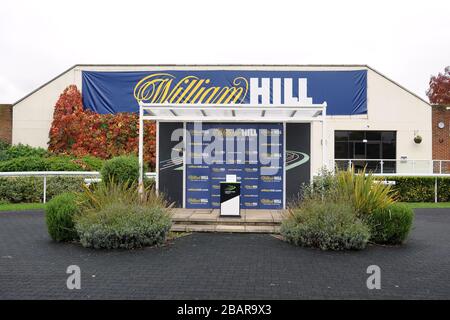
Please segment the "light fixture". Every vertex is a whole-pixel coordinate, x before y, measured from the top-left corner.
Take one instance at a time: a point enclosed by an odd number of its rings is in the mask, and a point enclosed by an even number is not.
[[[441,121],[441,122],[438,123],[438,128],[443,129],[445,127],[445,123]]]

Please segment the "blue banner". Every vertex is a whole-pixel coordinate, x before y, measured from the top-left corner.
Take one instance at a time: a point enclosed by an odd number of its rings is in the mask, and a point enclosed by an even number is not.
[[[192,123],[187,123],[187,130],[190,135],[190,142],[186,147],[186,208],[220,208],[220,183],[226,181],[226,175],[236,175],[237,181],[241,183],[241,209],[283,209],[283,128],[282,124],[269,123],[265,124],[240,124],[202,123],[201,130]],[[215,138],[215,152],[209,152],[210,143],[208,136],[212,134],[212,129],[227,133],[224,138]],[[204,142],[197,143],[196,139]]]
[[[159,71],[114,72],[82,71],[82,97],[85,108],[101,114],[124,112],[138,112],[138,105],[140,101],[148,103],[200,103],[223,104],[235,103],[244,104],[271,104],[275,106],[319,104],[324,102],[328,103],[327,114],[332,115],[354,115],[367,113],[367,70],[337,71],[260,71],[238,70],[163,70]]]

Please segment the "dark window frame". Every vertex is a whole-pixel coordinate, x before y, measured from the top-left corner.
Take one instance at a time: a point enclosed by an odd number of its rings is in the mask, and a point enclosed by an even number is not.
[[[334,156],[337,166],[341,168],[348,168],[348,161],[342,161],[342,159],[351,159],[353,164],[357,169],[367,167],[368,171],[381,172],[381,165],[380,161],[370,161],[370,159],[377,159],[395,160],[397,153],[397,131],[393,130],[334,130]],[[396,172],[396,161],[383,161],[383,173]],[[378,157],[367,156],[372,153],[376,155],[378,152]],[[377,137],[377,139],[367,139],[371,137]],[[371,144],[374,148],[370,149]]]

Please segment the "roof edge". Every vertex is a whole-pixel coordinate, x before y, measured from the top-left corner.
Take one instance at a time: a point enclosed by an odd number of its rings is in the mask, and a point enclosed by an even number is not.
[[[71,70],[78,67],[93,67],[97,66],[102,67],[115,67],[113,66],[122,67],[172,67],[211,67],[215,66],[220,67],[253,67],[251,66],[260,67],[357,67],[366,68],[376,73],[418,99],[430,106],[431,104],[413,92],[386,76],[382,73],[366,64],[75,64],[35,89],[15,102],[10,105],[14,106],[52,82]]]
[[[366,67],[384,78],[397,86],[408,93],[412,95],[426,104],[431,107],[431,104],[427,101],[415,93],[411,91],[405,87],[401,85],[397,82],[391,79],[382,73],[375,69],[367,65],[366,66]]]
[[[52,78],[48,81],[38,87],[15,102],[11,104],[14,108],[14,106],[27,98],[38,91],[63,75],[73,69],[77,67],[79,65],[73,65],[73,66],[67,69],[56,76]]]

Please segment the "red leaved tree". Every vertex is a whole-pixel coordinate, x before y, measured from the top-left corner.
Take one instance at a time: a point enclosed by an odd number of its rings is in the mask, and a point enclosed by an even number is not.
[[[430,86],[426,93],[428,97],[431,104],[450,105],[450,66],[445,68],[444,73],[440,73],[436,76],[432,76],[429,83]]]
[[[90,155],[105,159],[124,154],[137,154],[138,150],[138,128],[139,122],[138,115],[134,113],[98,114],[83,108],[81,94],[74,84],[64,90],[55,106],[53,120],[50,132],[49,150],[57,154],[68,154],[76,156],[81,156]],[[155,123],[146,123],[144,130],[144,159],[152,170],[155,166]]]

